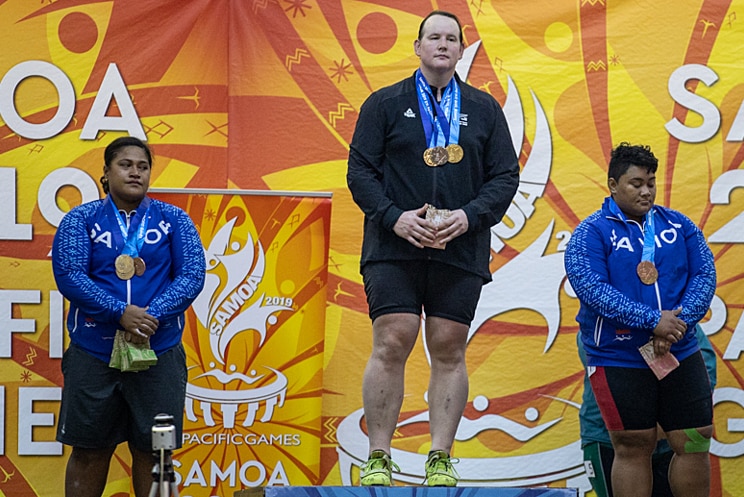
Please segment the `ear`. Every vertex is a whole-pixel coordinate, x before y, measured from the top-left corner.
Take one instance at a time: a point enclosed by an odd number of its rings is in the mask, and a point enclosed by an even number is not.
[[[420,57],[420,42],[417,38],[413,43],[414,47],[414,52],[417,57]]]
[[[615,195],[617,188],[617,181],[613,178],[609,178],[607,183],[611,194]]]

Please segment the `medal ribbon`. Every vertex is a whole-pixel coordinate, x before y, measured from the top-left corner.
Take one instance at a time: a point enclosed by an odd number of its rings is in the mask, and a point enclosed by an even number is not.
[[[642,261],[647,261],[654,262],[655,248],[654,208],[652,207],[646,215],[644,234],[642,257]]]
[[[641,261],[647,261],[654,262],[655,248],[656,247],[655,240],[654,210],[653,206],[646,215],[643,244],[642,257]],[[628,221],[612,197],[611,196],[609,199],[609,207],[610,211],[624,221]]]
[[[457,144],[459,140],[459,122],[461,99],[460,88],[453,76],[443,93],[441,105],[436,99],[420,70],[416,70],[416,77],[418,101],[428,147],[443,146],[450,144]]]
[[[142,247],[147,229],[147,222],[149,210],[149,202],[136,230],[129,233],[125,222],[121,214],[113,201],[110,202],[122,236],[125,241],[121,254],[136,257],[139,255],[139,251]],[[147,200],[146,198],[143,202]]]

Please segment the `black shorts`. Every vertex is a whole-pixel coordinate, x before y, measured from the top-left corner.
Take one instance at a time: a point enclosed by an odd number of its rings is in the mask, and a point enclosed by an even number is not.
[[[362,271],[370,318],[374,321],[379,316],[392,313],[410,313],[421,315],[422,310],[428,315],[447,319],[464,324],[469,325],[473,319],[484,281],[482,277],[455,267],[434,261],[397,261],[393,262],[377,262],[364,264]]]
[[[126,441],[139,450],[145,452],[152,452],[152,428],[155,416],[160,413],[171,414],[176,431],[177,448],[181,446],[184,407],[187,376],[185,352],[181,344],[158,356],[157,364],[144,371],[123,373],[72,344],[64,353],[62,364],[64,382],[57,434],[57,441],[75,447],[94,449],[110,448]]]
[[[590,376],[590,382],[607,429],[612,431],[629,430],[642,430],[654,428],[658,422],[664,431],[670,431],[704,427],[712,424],[712,392],[706,368],[701,353],[697,352],[691,356],[681,361],[678,367],[660,381],[649,368],[598,367]]]

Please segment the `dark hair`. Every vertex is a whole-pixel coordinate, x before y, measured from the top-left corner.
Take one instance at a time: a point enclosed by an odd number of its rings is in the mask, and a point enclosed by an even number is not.
[[[621,176],[624,175],[631,166],[635,166],[646,169],[650,173],[655,173],[658,166],[658,159],[656,158],[648,145],[632,145],[627,142],[621,142],[611,153],[611,157],[608,170],[608,179],[612,178],[618,181]]]
[[[452,13],[446,11],[438,10],[434,10],[425,17],[420,24],[418,34],[418,38],[419,42],[422,39],[424,26],[427,20],[436,15],[447,17],[453,19],[457,23],[459,30],[459,40],[462,45],[463,41],[462,27],[460,21],[456,15]]]
[[[106,148],[104,152],[104,168],[109,167],[120,149],[129,146],[135,146],[141,148],[147,156],[148,163],[152,166],[152,154],[148,145],[138,138],[130,136],[118,138],[111,142]],[[99,180],[102,186],[104,193],[109,194],[108,182],[104,174]]]

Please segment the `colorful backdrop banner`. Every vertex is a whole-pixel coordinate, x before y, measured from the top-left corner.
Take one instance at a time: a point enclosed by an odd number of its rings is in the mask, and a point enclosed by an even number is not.
[[[443,1],[341,0],[69,0],[47,1],[7,0],[0,2],[0,189],[5,208],[0,211],[0,425],[0,493],[16,496],[52,496],[60,489],[68,451],[54,442],[64,335],[64,305],[51,277],[49,250],[58,221],[73,205],[99,197],[103,147],[122,133],[146,137],[156,154],[151,186],[166,189],[295,191],[332,193],[332,224],[327,226],[327,290],[322,344],[304,332],[285,347],[271,331],[306,329],[298,298],[315,310],[320,293],[311,298],[309,278],[318,252],[299,250],[290,228],[275,226],[262,206],[254,215],[251,197],[246,197],[247,215],[240,217],[242,197],[187,193],[175,197],[196,207],[194,221],[208,228],[201,241],[219,262],[211,270],[212,290],[189,311],[189,402],[185,410],[188,438],[175,458],[184,495],[209,495],[212,488],[315,484],[355,484],[367,445],[360,384],[371,345],[371,331],[359,268],[362,216],[345,187],[347,149],[361,104],[371,92],[412,74],[419,63],[412,49],[421,19],[435,7],[456,13],[463,23],[465,54],[457,69],[462,79],[492,95],[503,105],[522,170],[520,187],[503,222],[492,228],[492,283],[484,287],[467,348],[471,392],[454,449],[465,485],[575,487],[592,496],[581,458],[578,423],[583,374],[576,350],[578,302],[564,279],[563,250],[578,222],[598,208],[605,195],[608,152],[621,141],[649,144],[660,159],[657,203],[684,211],[702,228],[714,253],[719,277],[716,295],[703,327],[718,356],[718,382],[714,397],[715,434],[711,448],[714,497],[744,493],[744,272],[741,264],[744,239],[744,146],[744,70],[737,57],[744,43],[744,2],[720,0],[614,2],[607,0],[447,0]],[[393,442],[394,457],[405,473],[397,483],[420,483],[428,444],[428,359],[421,339],[408,364],[403,410]],[[129,469],[127,451],[119,450],[106,496],[122,493]],[[298,262],[276,260],[281,276],[267,264],[283,241]],[[307,214],[331,207],[286,206],[279,222],[293,224],[288,211]],[[266,266],[261,288],[251,279],[262,252]],[[240,279],[227,265],[239,260],[251,263]],[[234,325],[238,304],[251,317]],[[252,320],[267,319],[264,338]],[[320,419],[306,406],[320,402]],[[321,227],[311,222],[299,238]]]

